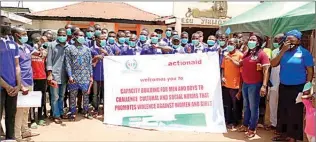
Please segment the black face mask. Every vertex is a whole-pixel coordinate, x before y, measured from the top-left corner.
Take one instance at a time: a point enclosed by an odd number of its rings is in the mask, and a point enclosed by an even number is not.
[[[9,26],[1,26],[0,29],[1,27],[0,32],[1,30],[1,35],[7,35],[11,34],[11,27]]]

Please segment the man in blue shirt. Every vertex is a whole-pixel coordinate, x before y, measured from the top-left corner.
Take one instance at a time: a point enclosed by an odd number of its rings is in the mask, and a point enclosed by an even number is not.
[[[169,52],[169,54],[184,54],[186,53],[184,47],[181,46],[180,41],[180,37],[178,35],[174,35],[172,38],[171,45],[172,43],[171,47],[172,45],[172,51]]]
[[[165,42],[169,45],[171,41],[172,32],[172,28],[167,28],[165,32],[166,36],[163,40]]]
[[[0,80],[1,89],[0,100],[1,105],[0,110],[0,116],[2,116],[3,108],[5,109],[5,123],[6,135],[5,139],[10,140],[15,139],[14,133],[15,119],[16,115],[17,95],[21,87],[21,75],[19,61],[19,50],[17,44],[13,41],[8,38],[8,34],[11,34],[11,21],[6,16],[1,16],[1,21],[0,19],[1,24],[0,47],[0,64],[1,62],[0,75],[1,75]],[[1,119],[3,117],[0,117],[0,121]]]
[[[205,47],[206,49],[206,46],[199,41],[200,37],[200,35],[196,33],[194,33],[193,35],[192,33],[192,39],[191,37],[192,41],[191,45],[193,46],[193,53],[202,53]]]
[[[208,38],[207,43],[207,47],[206,49],[205,47],[203,52],[214,52],[218,51],[219,47],[220,49],[218,42],[217,44],[217,40],[215,36],[214,35],[210,35]]]
[[[119,31],[117,35],[117,45],[120,50],[122,50],[125,46],[126,48],[125,40],[126,42],[125,33],[121,31]]]
[[[120,55],[120,50],[116,42],[116,33],[114,31],[110,31],[108,35],[107,45],[105,45],[111,49],[113,54],[117,56]]]
[[[138,49],[142,49],[147,43],[148,45],[148,32],[146,30],[142,30],[144,31],[141,31],[138,42],[137,43]]]
[[[184,32],[181,33],[181,38],[180,36],[181,40],[180,38],[181,45],[184,49],[186,53],[193,53],[192,50],[193,52],[193,47],[190,43],[189,45],[189,34],[188,33],[184,31]]]
[[[164,46],[164,47],[158,45],[158,37],[156,32],[153,32],[150,37],[150,44],[146,44],[142,50],[141,51],[140,55],[147,55],[162,54],[164,52],[169,52],[173,49],[168,48],[168,46]]]
[[[132,34],[129,41],[129,45],[122,49],[121,54],[122,55],[140,55],[140,51],[142,50],[137,50],[138,47],[136,46],[137,36],[134,34]]]
[[[129,44],[129,41],[131,36],[131,32],[129,31],[128,31],[123,32],[125,33],[125,43],[128,47]]]
[[[94,27],[90,26],[89,28],[88,26],[85,36],[86,36],[85,41],[86,39],[85,45],[90,48],[91,47],[94,45],[94,31],[95,31]]]

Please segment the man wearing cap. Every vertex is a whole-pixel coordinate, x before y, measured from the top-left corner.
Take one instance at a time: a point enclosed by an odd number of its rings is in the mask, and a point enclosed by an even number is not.
[[[182,47],[180,43],[181,43],[180,40],[180,39],[179,35],[175,35],[170,39],[172,39],[171,43],[172,49],[173,50],[168,53],[171,54],[184,54],[186,53],[184,49],[184,47]]]

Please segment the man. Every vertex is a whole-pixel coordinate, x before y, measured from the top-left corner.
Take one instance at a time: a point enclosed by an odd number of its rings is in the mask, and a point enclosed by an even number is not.
[[[104,78],[103,71],[104,73],[103,63],[102,61],[104,56],[111,56],[113,55],[112,50],[108,47],[106,45],[106,35],[104,34],[99,34],[101,35],[94,37],[96,38],[95,41],[96,41],[93,47],[91,47],[92,62],[93,68],[93,92],[92,105],[97,113],[94,114],[102,115],[98,112],[100,112],[99,108],[103,101],[104,88],[104,81],[103,83]],[[101,51],[104,50],[106,51]]]
[[[71,30],[73,26],[70,24],[66,24],[65,27],[67,35],[67,42],[71,41],[72,37],[72,30]]]
[[[270,114],[270,118],[271,126],[267,128],[270,129],[275,130],[277,125],[277,117],[278,103],[279,89],[280,79],[279,75],[280,71],[280,66],[276,66],[278,67],[272,67],[270,76],[270,80],[272,84],[272,86],[269,91],[269,100]],[[280,50],[280,43],[284,37],[284,34],[279,34],[274,37],[273,44],[274,49],[272,52],[272,59],[274,59],[278,54]]]
[[[85,41],[86,39],[85,45],[90,48],[91,47],[95,44],[93,43],[94,41],[94,32],[95,30],[93,26],[89,26],[87,29],[86,34],[85,33],[86,37]]]
[[[25,29],[21,27],[16,27],[12,29],[12,33],[13,37],[19,48],[19,60],[21,71],[21,90],[23,95],[28,95],[28,91],[32,91],[33,85],[33,74],[31,64],[31,57],[32,55],[37,56],[41,56],[41,53],[25,43],[29,40],[28,39],[27,33]],[[22,139],[26,138],[39,135],[40,134],[31,133],[31,132],[28,127],[28,120],[29,108],[23,107],[19,107],[21,108],[17,108],[15,122],[15,137],[18,142],[23,141],[25,141]]]
[[[47,68],[48,78],[47,76],[48,83],[50,86],[52,111],[53,111],[53,120],[56,124],[60,124],[62,123],[61,118],[66,118],[64,115],[63,106],[63,102],[64,96],[66,89],[66,84],[67,80],[66,76],[66,68],[64,64],[64,56],[65,56],[64,52],[65,48],[69,46],[69,44],[67,44],[66,29],[62,28],[58,30],[58,34],[57,41],[54,42],[48,47],[47,64],[46,63]]]
[[[163,40],[165,42],[169,45],[171,41],[170,39],[171,39],[172,34],[171,30],[172,32],[172,28],[167,28],[165,32],[166,36]]]
[[[125,37],[125,33],[121,31],[119,31],[117,35],[117,45],[121,51],[125,46],[126,48],[125,42],[126,38]]]
[[[107,45],[105,45],[111,49],[113,54],[117,56],[118,55],[120,55],[120,50],[117,44],[116,43],[116,36],[117,36],[115,32],[114,31],[110,31],[108,35]]]
[[[198,31],[195,33],[199,34],[199,41],[202,45],[207,46],[207,44],[203,42],[204,38],[204,35],[202,31]]]
[[[3,107],[5,110],[5,126],[6,134],[5,139],[10,140],[15,139],[14,132],[16,114],[17,108],[16,109],[17,101],[17,95],[21,87],[21,75],[19,61],[19,50],[17,44],[13,41],[9,39],[8,35],[11,34],[11,21],[6,16],[1,16],[0,25],[1,23],[0,38],[0,61],[1,65],[0,72],[1,77],[0,78],[1,91],[0,98],[0,122],[2,117]]]
[[[101,30],[102,35],[103,34],[106,35],[106,39],[108,34],[108,29],[104,28]]]
[[[193,34],[191,40],[192,38],[192,43],[191,43],[193,47],[193,53],[202,53],[205,47],[206,49],[206,46],[199,41],[200,37],[200,35],[196,33],[195,33]]]
[[[180,41],[180,37],[178,35],[174,35],[172,38],[171,45],[172,43],[172,51],[168,52],[171,54],[184,54],[186,53],[184,49],[185,48],[181,46]]]
[[[180,38],[181,44],[181,45],[184,49],[186,53],[194,53],[192,52],[193,50],[193,46],[190,46],[192,45],[188,43],[189,39],[189,34],[188,33],[184,31],[185,32],[182,32],[180,37],[181,39]]]
[[[225,56],[228,52],[227,51],[226,45],[227,41],[227,37],[228,38],[226,34],[219,34],[218,36],[218,40],[220,48],[218,48],[219,56],[219,61],[221,66],[222,62],[222,61]]]
[[[158,45],[158,37],[156,32],[153,32],[150,37],[150,44],[146,44],[141,51],[140,55],[146,55],[161,54],[164,52],[169,52],[173,49],[171,49],[167,47],[162,47]]]
[[[149,44],[147,43],[148,39],[148,32],[146,30],[142,30],[144,31],[141,31],[138,42],[137,43],[138,49],[142,49],[146,44]]]
[[[211,35],[208,37],[207,44],[207,48],[205,48],[203,52],[217,52],[219,47],[219,43],[218,45],[217,40],[215,36]]]
[[[69,120],[74,121],[76,117],[75,115],[76,111],[76,99],[79,89],[82,91],[83,99],[83,111],[85,117],[89,119],[93,118],[92,117],[88,110],[89,110],[89,97],[88,92],[90,89],[93,82],[93,78],[92,61],[91,50],[87,47],[84,44],[85,40],[84,39],[84,33],[80,31],[76,31],[74,34],[74,38],[75,42],[74,45],[68,46],[65,50],[65,59],[66,69],[69,79],[68,90],[69,88],[70,94],[69,102],[70,108],[70,113]],[[98,36],[100,35],[95,35]]]
[[[74,36],[73,34],[77,31],[80,31],[80,28],[75,26],[72,26],[71,30],[72,36],[71,34],[72,37],[70,41],[67,43],[71,45],[74,44],[75,41],[73,40]]]
[[[158,28],[153,31],[156,32],[158,36],[158,39],[162,41],[163,41],[162,36],[163,30],[160,28]]]
[[[95,36],[97,36],[101,34],[102,33],[101,26],[99,24],[95,24],[94,26],[95,32]]]
[[[125,33],[125,43],[128,47],[129,44],[129,41],[131,36],[131,32],[129,31],[128,31],[123,32]]]
[[[137,40],[137,36],[134,34],[132,34],[130,38],[129,45],[126,47],[121,51],[121,55],[140,55],[140,50],[141,49],[137,50],[138,47],[136,45]]]

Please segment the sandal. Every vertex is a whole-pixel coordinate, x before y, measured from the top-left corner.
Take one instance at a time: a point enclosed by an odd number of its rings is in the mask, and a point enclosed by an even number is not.
[[[93,116],[89,113],[87,113],[83,116],[88,119],[93,119]]]
[[[76,115],[69,115],[68,119],[70,120],[68,121],[75,121],[76,119]]]
[[[247,134],[245,135],[249,138],[251,138],[255,137],[256,133],[256,131],[248,130]]]
[[[62,114],[61,119],[68,119],[68,115],[66,114],[64,115],[63,116]]]
[[[237,129],[238,132],[247,132],[248,130],[249,129],[245,126],[243,125],[238,128]]]
[[[60,118],[54,118],[54,122],[57,124],[62,124],[62,122]]]

